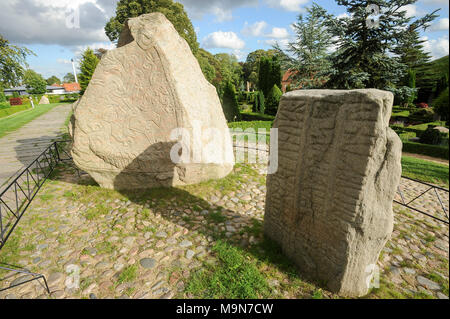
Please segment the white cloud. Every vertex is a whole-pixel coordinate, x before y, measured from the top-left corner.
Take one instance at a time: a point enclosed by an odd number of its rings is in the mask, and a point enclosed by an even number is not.
[[[206,48],[227,48],[237,50],[243,49],[245,46],[245,42],[238,37],[236,33],[232,32],[217,31],[210,34],[203,39],[203,46]]]
[[[248,22],[245,22],[244,27],[242,31],[242,34],[246,36],[251,36],[255,37],[262,36],[264,31],[267,26],[267,23],[264,21],[259,21],[249,25]]]
[[[289,42],[289,39],[267,39],[269,40],[265,40],[264,43],[270,46],[273,46],[277,44],[279,45],[281,49],[286,50],[288,46]]]
[[[441,37],[437,39],[429,39],[426,36],[421,39],[425,40],[424,44],[424,50],[431,53],[431,55],[433,59],[440,58],[444,56],[449,54],[449,39],[448,35],[443,36],[445,37]]]
[[[57,59],[57,63],[65,65],[70,64],[71,64],[71,61],[67,59]]]
[[[109,41],[105,34],[103,29],[108,19],[104,12],[97,3],[96,0],[63,0],[59,1],[41,0],[16,0],[14,1],[2,1],[2,6],[0,12],[0,33],[7,39],[14,43],[25,44],[54,44],[66,46],[74,46],[92,42],[96,42]],[[75,19],[69,18],[79,16],[79,22]]]
[[[266,37],[271,38],[280,39],[284,39],[289,37],[289,35],[288,31],[284,28],[273,27],[271,33],[265,35]]]
[[[350,15],[347,13],[342,13],[336,16],[338,19],[343,18],[350,18]]]
[[[422,0],[423,3],[427,4],[431,4],[444,6],[448,6],[449,3],[448,0]]]
[[[239,61],[243,61],[246,57],[248,53],[244,52],[240,50],[233,50],[233,56],[234,54]]]
[[[416,5],[412,4],[410,4],[402,7],[403,11],[404,11],[408,12],[406,14],[407,17],[413,17],[417,15],[418,13],[418,11]]]
[[[449,18],[442,18],[432,24],[430,28],[427,30],[432,31],[444,31],[449,30]]]
[[[290,11],[299,12],[303,11],[303,10],[302,6],[309,2],[309,0],[266,0],[267,4],[272,7],[279,7],[285,10]]]
[[[254,7],[258,5],[258,0],[229,0],[225,1],[221,0],[179,0],[177,1],[184,5],[189,15],[192,19],[202,19],[205,14],[212,14],[216,16],[218,22],[221,22],[233,19],[232,10],[239,7]]]

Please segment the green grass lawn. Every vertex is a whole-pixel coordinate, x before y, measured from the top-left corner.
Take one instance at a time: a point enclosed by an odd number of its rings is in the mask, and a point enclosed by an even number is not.
[[[449,184],[449,166],[444,165],[435,163],[429,161],[418,159],[413,157],[403,156],[402,159],[402,175],[405,176],[427,182],[448,186]]]
[[[54,104],[43,105],[39,105],[35,107],[35,108],[7,118],[0,119],[0,138],[11,132],[18,129],[36,118],[42,115],[59,105],[62,103],[52,103]]]
[[[425,123],[413,126],[410,126],[406,128],[412,129],[421,130],[425,131],[428,127],[428,125],[443,126],[445,127],[445,121],[437,121],[433,122]]]

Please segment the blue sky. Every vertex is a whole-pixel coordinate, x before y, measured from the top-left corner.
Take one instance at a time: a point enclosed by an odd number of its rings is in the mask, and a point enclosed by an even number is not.
[[[61,77],[72,69],[70,62],[71,58],[78,59],[81,52],[88,46],[95,48],[103,47],[109,49],[114,48],[103,32],[104,25],[114,13],[117,0],[2,0],[2,9],[0,13],[0,33],[13,43],[26,46],[34,51],[37,56],[28,58],[29,66],[46,77],[53,75]],[[245,60],[248,53],[258,49],[269,49],[274,41],[285,43],[292,40],[294,35],[290,26],[312,1],[303,0],[178,0],[184,5],[195,27],[200,45],[212,53],[226,52],[235,54],[241,60]],[[425,45],[435,59],[448,54],[449,3],[445,0],[420,0],[406,8],[410,15],[421,16],[441,7],[440,16],[426,33],[421,34],[427,41]],[[315,1],[335,15],[345,14],[345,8],[337,6],[335,0]]]

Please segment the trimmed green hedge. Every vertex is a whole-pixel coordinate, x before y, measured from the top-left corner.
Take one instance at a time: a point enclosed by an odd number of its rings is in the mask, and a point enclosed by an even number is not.
[[[275,118],[275,116],[264,114],[257,113],[251,112],[252,113],[246,112],[242,112],[241,115],[242,121],[273,121]]]
[[[31,106],[30,104],[27,104],[23,105],[16,106],[0,109],[0,118],[6,117],[11,115],[31,108]]]
[[[448,160],[449,158],[449,148],[444,146],[434,145],[430,145],[419,143],[412,142],[408,141],[403,141],[403,152],[405,152],[419,154],[433,157],[440,158]]]

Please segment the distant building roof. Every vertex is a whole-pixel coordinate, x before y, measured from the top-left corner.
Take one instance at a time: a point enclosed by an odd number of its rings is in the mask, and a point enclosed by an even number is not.
[[[17,87],[16,87],[4,89],[4,91],[8,92],[21,91],[25,91],[28,89],[24,86],[19,86]]]
[[[64,88],[66,92],[76,92],[81,90],[80,84],[75,82],[71,83],[63,83],[62,85]]]
[[[49,90],[60,90],[64,88],[60,86],[55,86],[51,85],[53,86],[46,86],[46,90],[48,91]]]

